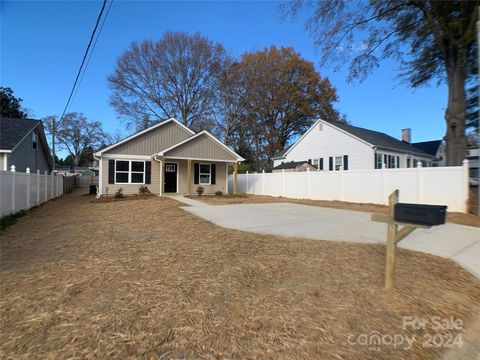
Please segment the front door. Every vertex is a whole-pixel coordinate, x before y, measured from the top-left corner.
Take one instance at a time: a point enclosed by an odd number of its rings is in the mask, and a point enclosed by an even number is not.
[[[164,170],[165,178],[165,182],[164,180],[165,185],[164,189],[165,193],[176,193],[177,191],[177,167],[178,167],[176,163],[165,163],[165,172]]]

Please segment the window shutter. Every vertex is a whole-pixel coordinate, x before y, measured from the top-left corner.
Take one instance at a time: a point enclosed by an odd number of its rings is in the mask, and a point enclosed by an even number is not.
[[[348,155],[344,155],[343,158],[343,168],[344,170],[348,170]]]
[[[211,184],[214,185],[216,184],[216,164],[211,164]]]
[[[319,170],[323,170],[323,158],[320,158],[319,161]]]
[[[147,184],[151,184],[151,161],[146,161],[145,164],[145,183]]]
[[[114,184],[115,180],[115,160],[109,160],[108,163],[108,183],[110,184]]]
[[[307,163],[308,162],[311,166],[312,163],[312,159],[308,159]]]
[[[195,163],[194,166],[194,184],[199,184],[199,163]]]
[[[329,157],[329,171],[332,171],[333,169],[333,157]]]

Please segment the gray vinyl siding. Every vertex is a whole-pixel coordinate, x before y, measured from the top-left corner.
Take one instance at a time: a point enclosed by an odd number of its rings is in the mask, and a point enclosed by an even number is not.
[[[169,123],[158,127],[111,149],[105,152],[105,154],[115,154],[138,155],[152,155],[171,146],[184,140],[193,135],[172,121]]]
[[[207,135],[203,134],[194,139],[183,144],[165,153],[164,156],[170,158],[180,157],[180,158],[203,159],[215,160],[234,161],[238,160],[234,155],[225,149]]]
[[[27,167],[29,168],[32,173],[38,170],[42,173],[45,171],[50,171],[50,168],[48,160],[48,148],[46,148],[40,138],[41,136],[36,127],[37,137],[37,149],[33,149],[32,132],[27,135],[14,149],[8,156],[8,166],[15,165],[16,171],[21,172],[25,172]]]

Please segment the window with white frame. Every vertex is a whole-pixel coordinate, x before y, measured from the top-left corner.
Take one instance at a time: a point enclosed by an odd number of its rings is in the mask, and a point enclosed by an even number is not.
[[[341,166],[342,168],[343,162],[343,158],[342,156],[339,156],[335,157],[335,169],[336,171],[340,170]]]
[[[319,160],[320,159],[316,158],[314,159],[313,160],[313,165],[318,171],[319,167]]]
[[[115,184],[143,184],[145,180],[145,161],[115,160]]]
[[[201,163],[199,166],[199,184],[204,185],[210,185],[211,183],[211,164],[205,164]]]

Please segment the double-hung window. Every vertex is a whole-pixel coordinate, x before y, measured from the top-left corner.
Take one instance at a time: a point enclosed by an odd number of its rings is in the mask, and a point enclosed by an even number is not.
[[[313,165],[318,171],[319,167],[319,160],[320,159],[316,158],[314,159],[313,160]]]
[[[145,184],[145,162],[143,161],[115,160],[115,184]]]
[[[340,169],[343,165],[343,157],[339,156],[338,156],[336,157],[335,158],[335,169],[336,171],[340,170]]]
[[[210,185],[211,183],[211,164],[205,164],[201,163],[200,165],[199,163],[199,184],[204,185]]]

